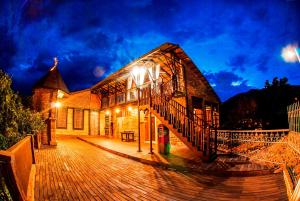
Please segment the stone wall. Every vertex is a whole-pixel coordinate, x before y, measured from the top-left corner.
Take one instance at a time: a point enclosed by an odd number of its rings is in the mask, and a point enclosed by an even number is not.
[[[47,128],[44,129],[41,133],[42,133],[41,138],[43,144],[55,144],[55,122],[53,122],[53,118],[55,118],[55,109],[51,107],[53,106],[51,104],[56,101],[57,90],[41,88],[36,88],[38,89],[34,89],[33,98],[33,108],[34,110],[42,113],[42,116],[45,121],[46,125],[47,123]]]
[[[205,79],[201,74],[199,70],[191,65],[187,65],[185,68],[185,72],[187,88],[188,107],[190,111],[193,111],[192,102],[192,97],[195,96],[193,97],[203,98],[204,100],[209,102],[218,104],[219,102],[218,98],[216,96],[213,92],[211,88],[206,84],[205,83]]]

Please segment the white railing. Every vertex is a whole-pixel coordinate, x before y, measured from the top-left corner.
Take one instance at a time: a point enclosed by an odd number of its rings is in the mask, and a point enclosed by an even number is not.
[[[242,143],[252,142],[273,143],[278,143],[279,140],[283,137],[288,135],[289,131],[288,129],[278,129],[274,130],[218,130],[217,134],[218,144],[219,147],[228,148],[232,148],[230,147],[235,146]]]
[[[292,104],[287,107],[288,117],[289,127],[290,131],[292,131],[300,133],[300,102],[298,102],[293,104]]]

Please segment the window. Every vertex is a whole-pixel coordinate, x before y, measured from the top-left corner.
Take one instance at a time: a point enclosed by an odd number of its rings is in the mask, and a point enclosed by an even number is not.
[[[112,95],[110,96],[109,97],[109,106],[111,106],[115,105],[115,97],[116,96]]]
[[[125,93],[121,93],[123,94],[118,94],[117,97],[117,104],[124,103],[125,101]]]
[[[84,114],[82,109],[74,109],[73,114],[73,128],[76,129],[80,129],[82,130],[84,126]]]
[[[65,128],[66,130],[67,126],[67,113],[68,109],[66,108],[61,108],[61,107],[57,109],[57,122],[56,120],[57,126],[56,124],[57,128]]]
[[[101,103],[101,107],[103,108],[107,108],[108,107],[108,103],[109,101],[108,97],[103,97]]]

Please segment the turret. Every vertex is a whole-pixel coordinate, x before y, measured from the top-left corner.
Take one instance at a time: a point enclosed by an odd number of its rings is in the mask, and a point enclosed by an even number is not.
[[[58,60],[55,56],[53,66],[49,70],[46,75],[41,78],[33,87],[33,107],[35,111],[41,112],[44,119],[47,125],[46,129],[43,131],[41,136],[42,144],[51,145],[56,145],[55,131],[56,123],[56,107],[58,102],[58,98],[70,92],[63,80],[61,75],[58,69]]]

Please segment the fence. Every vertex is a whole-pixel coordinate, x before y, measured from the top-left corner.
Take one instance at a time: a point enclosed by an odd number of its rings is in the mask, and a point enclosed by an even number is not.
[[[273,143],[277,143],[281,138],[288,135],[289,131],[288,129],[279,129],[275,130],[218,130],[217,136],[218,142],[218,149],[229,150],[234,147],[244,143],[262,143],[266,145]]]
[[[287,107],[288,116],[289,128],[290,132],[288,138],[288,146],[294,150],[298,153],[300,158],[300,101],[296,103],[292,104]],[[290,189],[289,196],[292,200],[300,200],[300,180],[293,181],[293,177],[291,183],[290,181],[290,186],[294,186],[296,188],[289,187],[287,184],[287,188]]]
[[[33,200],[33,181],[35,173],[35,161],[33,143],[33,136],[28,136],[20,141],[9,149],[5,151],[0,151],[0,200]]]
[[[292,131],[299,133],[300,133],[300,102],[298,102],[293,104],[292,104],[287,107],[288,114],[289,130]]]

